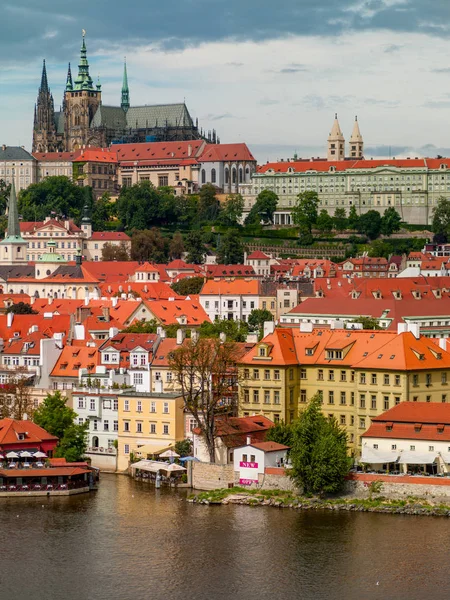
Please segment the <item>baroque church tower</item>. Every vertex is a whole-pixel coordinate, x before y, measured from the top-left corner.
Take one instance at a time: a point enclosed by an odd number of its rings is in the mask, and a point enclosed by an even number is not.
[[[364,144],[362,136],[359,127],[357,116],[355,116],[355,120],[352,135],[350,139],[350,158],[363,159]]]
[[[48,83],[45,59],[43,65],[40,87],[34,113],[33,140],[33,152],[51,152],[60,150],[62,147],[62,141],[57,134],[55,110],[54,109],[54,101]]]
[[[100,82],[94,87],[90,74],[85,41],[85,32],[83,32],[80,61],[78,67],[78,74],[73,82],[69,63],[64,99],[64,125],[65,145],[66,151],[73,151],[88,145],[99,147],[104,145],[101,132],[97,132],[91,128],[91,122],[98,108],[101,104],[101,87]]]
[[[335,117],[332,129],[328,138],[328,142],[327,161],[340,161],[345,160],[345,140],[339,124],[338,116],[336,112]]]

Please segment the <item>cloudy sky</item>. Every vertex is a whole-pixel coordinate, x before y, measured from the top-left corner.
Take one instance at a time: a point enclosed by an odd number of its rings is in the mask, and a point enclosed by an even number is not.
[[[366,156],[405,156],[450,154],[450,4],[449,0],[285,0],[165,0],[161,2],[145,0],[79,0],[75,3],[46,0],[3,0],[0,26],[0,143],[30,147],[33,111],[43,58],[47,59],[49,81],[57,107],[61,102],[68,61],[76,72],[82,28],[87,29],[88,56],[93,77],[101,76],[104,104],[119,104],[123,57],[127,59],[132,105],[186,101],[191,114],[206,129],[216,129],[223,142],[246,141],[260,162],[291,156],[323,156],[335,111],[348,140],[356,113],[366,145]]]

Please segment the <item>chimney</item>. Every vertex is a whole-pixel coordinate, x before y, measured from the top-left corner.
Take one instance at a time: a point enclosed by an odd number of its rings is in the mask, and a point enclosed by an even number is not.
[[[251,445],[251,436],[247,436],[246,439],[246,441],[247,445]]]
[[[109,338],[113,338],[114,337],[119,333],[119,329],[115,327],[110,327],[109,330]]]
[[[192,146],[190,143],[188,146],[188,157],[191,157],[192,153]]]
[[[185,338],[185,331],[181,329],[178,329],[176,333],[176,335],[177,345],[181,345],[183,342]]]
[[[420,324],[418,323],[408,323],[408,331],[412,333],[416,339],[420,339]]]
[[[104,318],[105,321],[108,322],[110,321],[110,310],[109,306],[102,306],[102,314]]]
[[[399,334],[404,333],[408,331],[408,327],[407,323],[401,322],[402,323],[398,323],[397,329],[397,333]]]
[[[193,343],[197,342],[199,338],[199,334],[197,330],[193,329],[191,331],[191,339]]]
[[[225,343],[226,341],[226,334],[225,332],[221,332],[219,338],[220,336],[220,339],[221,343]]]
[[[274,321],[266,321],[265,323],[264,321],[263,337],[265,337],[268,335],[273,334],[275,329],[275,325]]]
[[[112,306],[112,307],[116,307],[118,302],[118,298],[117,297],[113,297],[111,298]]]
[[[447,350],[447,339],[445,338],[440,338],[439,341],[439,347],[445,351]]]
[[[7,327],[10,328],[11,328],[13,322],[14,316],[15,315],[11,312],[8,312],[7,315]]]

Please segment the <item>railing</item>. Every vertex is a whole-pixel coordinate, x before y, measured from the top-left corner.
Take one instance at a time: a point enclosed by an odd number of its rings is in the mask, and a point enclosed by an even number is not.
[[[114,447],[110,448],[98,447],[88,447],[87,452],[87,453],[91,453],[109,455],[116,455],[117,453],[116,449]]]

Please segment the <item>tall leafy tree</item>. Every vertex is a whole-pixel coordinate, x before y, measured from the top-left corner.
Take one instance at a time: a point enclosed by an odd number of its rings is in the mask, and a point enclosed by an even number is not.
[[[211,323],[206,321],[202,323],[199,329],[200,338],[219,338],[221,334],[225,334],[227,340],[238,342],[245,342],[248,332],[248,326],[246,322],[236,320],[218,319]]]
[[[357,230],[358,229],[359,217],[355,206],[353,204],[350,208],[348,219],[348,227],[353,230]]]
[[[440,197],[437,202],[437,204],[433,212],[432,228],[435,238],[439,239],[440,243],[445,243],[449,239],[450,233],[450,200],[444,197]]]
[[[204,282],[204,277],[190,277],[188,278],[184,278],[172,284],[171,287],[176,293],[182,296],[187,296],[191,294],[199,294],[203,286]]]
[[[186,250],[188,253],[187,262],[193,264],[203,264],[204,256],[206,252],[206,248],[203,241],[203,237],[202,232],[198,230],[194,230],[189,233],[186,238],[185,244]]]
[[[258,332],[262,334],[265,321],[266,322],[274,320],[273,314],[266,309],[255,309],[251,311],[251,312],[248,318],[248,324],[251,329]]]
[[[226,265],[233,264],[242,264],[244,257],[244,247],[241,241],[238,231],[234,229],[228,229],[226,233],[221,238],[217,255],[217,263]]]
[[[316,224],[318,217],[319,198],[317,192],[313,191],[305,191],[298,194],[296,203],[291,212],[292,217],[294,224],[305,227],[311,232],[312,227]]]
[[[177,259],[181,259],[182,256],[185,250],[184,242],[182,234],[180,232],[176,232],[173,236],[169,246],[169,256],[171,260]]]
[[[323,232],[328,233],[332,231],[334,223],[333,219],[328,213],[325,209],[322,209],[319,214],[317,218],[316,224],[316,228]]]
[[[385,211],[381,219],[381,233],[388,236],[400,230],[401,220],[400,215],[394,207],[388,207]]]
[[[158,190],[148,181],[141,181],[140,183],[127,187],[123,187],[116,202],[116,206],[117,214],[125,229],[130,230],[132,229],[143,230],[157,223],[160,218],[160,196]]]
[[[232,227],[236,227],[240,222],[243,213],[244,205],[244,201],[243,197],[239,194],[231,194],[227,196],[222,208],[220,215],[220,221],[225,225]]]
[[[155,228],[148,230],[138,231],[133,234],[131,241],[131,256],[132,260],[145,261],[160,263],[166,262],[168,257],[168,240],[162,236],[159,230]]]
[[[346,229],[347,225],[347,219],[346,212],[345,208],[341,207],[336,207],[333,218],[334,224],[335,229],[338,231],[343,231]]]
[[[282,421],[273,425],[268,431],[265,438],[266,441],[271,441],[285,445],[291,447],[293,442],[293,428],[292,424],[287,424]]]
[[[55,457],[65,458],[67,462],[76,462],[82,459],[86,453],[87,447],[89,423],[87,422],[83,424],[76,424],[74,423],[66,429],[55,450]]]
[[[334,418],[327,419],[322,412],[322,395],[316,394],[310,401],[307,407],[293,425],[292,446],[290,454],[292,466],[292,477],[299,485],[303,486],[305,492],[318,494],[335,493],[341,490],[346,476],[351,465],[351,460],[348,456],[346,433],[337,423]]]
[[[62,397],[59,391],[48,395],[36,410],[33,417],[33,421],[38,425],[45,429],[49,433],[62,439],[67,429],[72,426],[77,415],[66,403],[66,398]]]
[[[102,250],[102,261],[128,261],[130,258],[127,247],[123,241],[120,245],[118,245],[108,242],[103,245]]]
[[[245,224],[249,225],[253,224],[256,225],[261,223],[265,224],[269,224],[273,223],[273,216],[278,204],[279,199],[276,193],[270,190],[263,190],[258,195],[255,202],[245,220]]]
[[[375,210],[369,210],[368,212],[361,215],[358,220],[358,229],[359,233],[366,235],[369,239],[373,240],[377,238],[380,234],[381,228],[381,216],[379,212]]]
[[[114,223],[113,218],[116,212],[116,208],[115,203],[111,202],[110,194],[106,193],[94,202],[93,201],[91,218],[93,231],[103,231],[108,229],[108,224],[112,225],[116,224],[119,225],[119,222]]]
[[[220,205],[216,195],[218,189],[212,184],[203,184],[199,192],[199,203],[198,208],[200,221],[215,221],[219,215]]]

